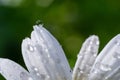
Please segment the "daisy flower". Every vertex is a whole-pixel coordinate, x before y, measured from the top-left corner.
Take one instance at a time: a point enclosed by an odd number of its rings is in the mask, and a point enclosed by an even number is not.
[[[97,36],[95,35],[93,35],[86,39],[82,46],[80,51],[77,57],[77,60],[74,69],[72,70],[69,65],[63,50],[57,40],[43,27],[42,26],[44,25],[35,25],[30,38],[25,38],[22,43],[22,53],[25,64],[27,68],[27,70],[26,71],[23,67],[11,60],[3,58],[0,58],[0,71],[1,75],[5,77],[6,80],[120,80],[120,34],[119,34],[112,39],[99,54],[97,57],[99,45],[99,40]]]

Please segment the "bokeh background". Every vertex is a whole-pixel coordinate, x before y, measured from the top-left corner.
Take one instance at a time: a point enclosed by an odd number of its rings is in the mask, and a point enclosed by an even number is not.
[[[15,61],[16,62],[25,67],[21,53],[21,43],[24,38],[28,36],[30,36],[31,31],[34,30],[32,26],[36,24],[40,21],[44,23],[44,27],[52,33],[58,40],[62,46],[65,52],[71,67],[73,68],[74,65],[77,57],[76,57],[83,42],[86,38],[93,34],[98,35],[100,39],[100,51],[110,39],[116,35],[120,33],[120,0],[0,0],[0,57],[4,58],[8,58]],[[6,80],[1,76],[0,76],[0,80]]]

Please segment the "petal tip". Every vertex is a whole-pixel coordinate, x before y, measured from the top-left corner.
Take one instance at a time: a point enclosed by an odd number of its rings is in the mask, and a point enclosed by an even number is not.
[[[38,24],[40,25],[34,25],[33,28],[35,30],[39,30],[43,28],[43,24]]]

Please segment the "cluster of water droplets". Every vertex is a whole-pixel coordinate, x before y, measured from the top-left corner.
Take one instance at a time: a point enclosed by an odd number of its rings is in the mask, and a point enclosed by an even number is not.
[[[35,55],[37,54],[35,53],[40,52],[42,53],[38,53],[38,55],[37,53],[38,57],[35,57],[39,59],[40,56],[38,56],[41,55],[42,58],[43,57],[42,59],[41,57],[41,62],[43,62],[40,64],[44,65],[49,63],[49,60],[48,62],[49,57],[49,55],[46,56],[48,59],[44,58],[44,57],[42,56],[46,54],[40,51],[37,49],[43,48],[38,45],[33,45],[32,43],[28,43],[27,46],[27,48],[28,52],[26,53],[30,53],[27,55],[32,55],[30,56]],[[38,80],[38,79],[45,80],[51,80],[49,79],[50,77],[48,74],[40,72],[41,69],[37,68],[38,67],[34,67],[32,68],[32,72],[33,78],[35,74],[36,77],[33,79]],[[47,52],[48,52],[48,49],[44,48],[44,51]],[[33,63],[30,63],[31,66],[36,66],[31,64]],[[31,60],[31,58],[29,59],[29,58],[28,56],[28,60],[30,60]],[[30,62],[32,61],[28,61]]]
[[[98,37],[94,35],[92,36],[91,36],[84,42],[82,47],[78,55],[78,58],[75,66],[73,72],[73,80],[86,80],[88,76],[92,66],[94,62],[98,52],[99,42]]]
[[[119,75],[120,76],[120,75],[117,70],[119,70],[120,62],[120,57],[119,59],[120,51],[120,35],[118,35],[112,39],[101,52],[98,56],[95,62],[91,71],[91,73],[89,79],[90,80],[118,80],[118,78],[120,78],[120,77],[116,76],[117,75]]]
[[[63,51],[61,47],[54,37],[46,30],[41,26],[43,25],[36,25],[35,27],[34,25],[34,30],[31,34],[31,39],[27,38],[24,41],[23,39],[22,47],[22,51],[25,62],[28,69],[35,80],[40,80],[38,79],[45,80],[70,80],[71,78],[71,70],[68,64],[65,56]]]
[[[49,75],[44,73],[40,73],[38,68],[34,67],[33,69],[33,73],[32,71],[33,75],[34,75],[38,76],[35,78],[39,77],[38,78],[37,80],[38,80],[40,76],[40,79],[45,80],[50,80],[50,76]]]
[[[79,54],[78,53],[78,58],[74,69],[73,72],[73,80],[119,80],[120,78],[120,73],[119,75],[120,69],[120,35],[118,35],[112,39],[105,47],[100,53],[98,56],[97,55],[98,51],[99,41],[96,37],[97,36],[92,36],[90,37],[84,42]],[[96,57],[97,56],[97,59]]]
[[[61,47],[57,41],[47,30],[42,27],[41,22],[42,21],[38,21],[37,23],[38,24],[34,26],[34,31],[32,31],[31,36],[31,38],[27,38],[23,40],[22,45],[22,51],[24,60],[27,67],[28,71],[27,71],[19,65],[12,61],[7,59],[4,59],[0,58],[0,73],[8,80],[119,80],[120,78],[120,34],[113,38],[100,53],[97,58],[97,56],[99,45],[99,40],[97,36],[95,35],[91,36],[84,42],[80,51],[77,57],[77,61],[73,70],[73,74],[71,69],[69,66],[63,51]]]

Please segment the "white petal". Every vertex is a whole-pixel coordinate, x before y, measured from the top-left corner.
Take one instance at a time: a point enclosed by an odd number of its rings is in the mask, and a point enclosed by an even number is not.
[[[98,51],[99,45],[99,41],[97,36],[93,35],[94,36],[91,36],[84,42],[82,47],[79,53],[77,61],[75,67],[73,71],[73,80],[86,80],[87,77],[94,62],[96,58]]]
[[[32,80],[32,79],[29,74],[26,70],[16,63],[10,60],[6,59],[0,58],[0,73],[4,76],[6,80]]]
[[[90,80],[119,80],[120,78],[120,34],[118,35],[111,40],[101,52],[97,58],[91,71],[91,73],[89,79]]]
[[[22,51],[23,55],[26,65],[27,66],[29,71],[33,74],[36,79],[34,80],[41,80],[39,79],[44,80],[71,80],[71,75],[70,68],[67,61],[63,51],[61,47],[57,41],[46,29],[41,26],[43,25],[36,25],[35,27],[34,25],[34,30],[31,34],[31,39],[27,38],[28,39],[23,40],[22,47]]]

